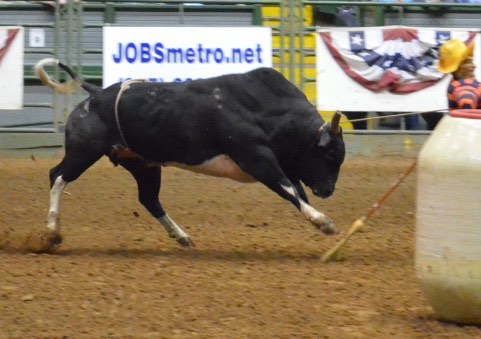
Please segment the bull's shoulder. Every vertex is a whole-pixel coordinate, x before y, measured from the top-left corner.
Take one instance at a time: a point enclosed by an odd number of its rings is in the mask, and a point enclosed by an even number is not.
[[[285,77],[279,72],[276,70],[272,68],[266,67],[259,67],[261,68],[257,68],[245,73],[247,76],[255,78],[262,80],[277,80],[286,81]]]
[[[304,99],[306,98],[303,92],[301,91],[293,84],[288,80],[279,72],[272,68],[262,67],[263,68],[258,68],[246,73],[245,75],[249,82],[253,81],[259,83],[263,87],[268,90],[273,94],[278,96],[287,97],[299,98]]]
[[[238,93],[244,91],[252,92],[264,97],[269,94],[275,97],[288,97],[302,99],[306,99],[305,94],[289,81],[279,72],[272,68],[262,67],[244,73],[234,74],[229,74],[211,78],[196,80],[186,84],[187,89],[202,93],[212,91],[213,88],[218,88],[229,91],[234,91]]]

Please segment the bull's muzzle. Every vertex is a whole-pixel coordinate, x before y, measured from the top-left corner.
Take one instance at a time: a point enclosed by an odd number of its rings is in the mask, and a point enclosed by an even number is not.
[[[333,194],[334,190],[333,188],[321,189],[315,187],[311,187],[311,189],[314,195],[323,199],[330,197]]]

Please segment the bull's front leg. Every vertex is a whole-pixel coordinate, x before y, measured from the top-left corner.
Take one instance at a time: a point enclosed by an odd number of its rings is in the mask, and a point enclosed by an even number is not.
[[[318,211],[301,198],[301,196],[307,197],[299,183],[292,183],[288,178],[278,163],[273,153],[268,148],[264,148],[257,152],[248,152],[252,155],[246,160],[240,159],[236,161],[241,169],[272,190],[285,199],[289,201],[300,210],[307,219],[318,229],[322,232],[327,235],[338,233],[338,229],[332,221],[322,213]]]
[[[333,234],[338,233],[338,231],[332,220],[327,217],[322,213],[318,211],[310,205],[306,194],[301,184],[300,180],[290,178],[300,198],[300,210],[307,219],[315,226],[319,229],[326,234]]]
[[[317,228],[322,232],[327,235],[340,233],[338,229],[332,220],[322,213],[318,211],[310,205],[301,200],[301,206],[300,210],[309,221]]]
[[[313,225],[323,233],[328,235],[333,234],[337,234],[339,231],[331,219],[324,214],[318,211],[301,198],[299,193],[294,185],[290,186],[288,182],[287,184],[280,184],[281,187],[289,196],[285,198],[293,203]],[[283,196],[282,194],[279,195]]]

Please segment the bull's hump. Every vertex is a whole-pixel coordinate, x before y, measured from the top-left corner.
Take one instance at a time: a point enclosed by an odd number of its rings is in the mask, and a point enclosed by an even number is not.
[[[212,176],[219,177],[229,178],[236,181],[245,183],[249,183],[257,181],[251,176],[242,170],[228,155],[227,155],[222,154],[209,159],[198,165],[188,165],[180,163],[172,162],[166,163],[162,165],[167,166],[172,166],[199,173]]]

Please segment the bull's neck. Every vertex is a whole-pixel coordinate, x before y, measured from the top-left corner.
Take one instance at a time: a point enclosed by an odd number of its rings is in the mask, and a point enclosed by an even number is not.
[[[294,119],[290,121],[286,121],[278,131],[277,135],[275,137],[276,144],[279,145],[279,157],[288,162],[294,161],[300,157],[314,144],[315,144],[319,136],[319,129],[324,123],[320,116],[307,119]]]

